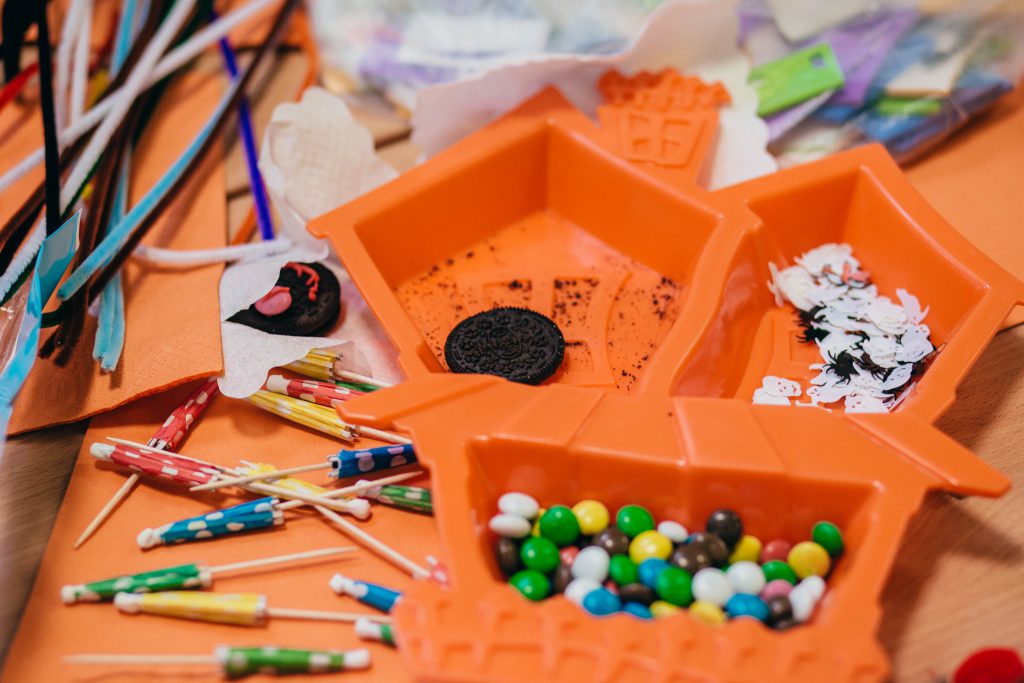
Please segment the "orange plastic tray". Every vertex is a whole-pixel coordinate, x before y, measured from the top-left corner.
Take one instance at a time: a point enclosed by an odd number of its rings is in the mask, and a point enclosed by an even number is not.
[[[878,599],[907,523],[928,490],[997,496],[1010,486],[1005,478],[933,427],[933,421],[954,400],[956,385],[1011,309],[1024,300],[1024,287],[969,244],[920,198],[881,147],[868,147],[709,194],[694,183],[715,132],[716,107],[727,98],[722,88],[667,72],[628,79],[610,73],[600,83],[607,99],[596,126],[550,89],[413,171],[316,221],[312,230],[332,239],[348,270],[396,345],[408,382],[344,405],[344,417],[410,433],[432,478],[443,559],[451,575],[450,589],[424,583],[410,590],[395,613],[402,655],[419,680],[488,681],[872,681],[885,679],[889,665],[874,636],[881,616]],[[805,538],[814,520],[829,519],[844,529],[848,548],[811,623],[782,633],[742,619],[717,628],[696,622],[684,613],[647,623],[626,615],[592,618],[561,597],[530,604],[500,577],[487,524],[502,492],[529,492],[544,506],[595,497],[613,508],[626,503],[643,503],[658,517],[698,527],[714,507],[732,507],[759,538]],[[767,288],[769,261],[782,262],[830,240],[849,242],[885,294],[904,286],[932,308],[928,320],[941,352],[907,400],[890,415],[848,415],[804,408],[750,405],[753,389],[765,373],[804,378],[817,350],[797,343],[792,313],[776,307]],[[560,373],[539,388],[516,385],[497,378],[448,374],[440,350],[448,330],[467,315],[510,303],[553,316],[568,340],[567,359]]]

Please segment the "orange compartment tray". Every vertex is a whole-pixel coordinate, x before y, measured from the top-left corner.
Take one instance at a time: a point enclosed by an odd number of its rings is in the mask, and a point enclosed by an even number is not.
[[[418,681],[874,681],[886,678],[889,663],[874,637],[881,615],[878,600],[907,524],[928,490],[998,496],[1010,482],[932,425],[954,399],[957,384],[1011,309],[1024,300],[1024,287],[969,244],[922,200],[881,147],[867,146],[711,194],[696,185],[726,91],[671,72],[625,78],[612,71],[600,83],[606,99],[596,126],[551,88],[397,180],[315,221],[312,232],[330,238],[360,290],[396,345],[408,382],[343,405],[343,417],[410,433],[432,480],[443,562],[449,571],[450,587],[425,582],[412,588],[394,612],[402,656]],[[610,506],[643,503],[656,516],[699,527],[713,508],[732,507],[756,537],[804,538],[818,519],[830,519],[844,530],[848,548],[811,623],[781,633],[742,618],[715,628],[682,614],[647,622],[623,614],[597,619],[559,597],[531,604],[506,583],[497,568],[487,522],[505,491],[529,492],[544,506],[595,497]],[[769,261],[781,263],[825,242],[849,242],[884,294],[904,286],[932,308],[928,320],[941,352],[907,399],[889,415],[857,415],[803,408],[751,405],[752,391],[766,373],[806,378],[816,351],[798,343],[792,313],[776,307],[767,287]],[[539,388],[445,372],[442,349],[445,335],[460,319],[498,305],[524,305],[554,318],[567,338],[566,360],[560,372]]]

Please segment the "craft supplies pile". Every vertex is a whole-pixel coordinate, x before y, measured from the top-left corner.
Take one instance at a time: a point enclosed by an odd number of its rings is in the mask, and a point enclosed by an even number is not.
[[[1021,72],[1021,16],[971,7],[958,12],[857,3],[800,13],[783,0],[570,2],[378,3],[284,0],[7,0],[3,3],[0,136],[0,475],[8,435],[92,418],[47,552],[6,664],[11,680],[65,680],[157,670],[184,677],[334,674],[366,680],[587,680],[596,661],[614,677],[632,667],[657,680],[823,680],[885,680],[890,667],[876,637],[879,595],[904,528],[927,491],[1000,496],[1009,482],[933,426],[970,364],[1024,294],[1024,286],[954,232],[906,184],[896,162],[916,156],[1001,98]],[[888,233],[921,252],[889,257]],[[817,144],[838,156],[771,173],[817,155]]]

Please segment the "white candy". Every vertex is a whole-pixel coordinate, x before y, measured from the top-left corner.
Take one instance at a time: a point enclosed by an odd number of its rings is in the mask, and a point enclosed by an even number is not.
[[[566,587],[564,593],[566,598],[577,605],[581,605],[586,595],[595,590],[601,588],[601,584],[591,579],[585,578],[578,578],[571,581]]]
[[[766,584],[764,573],[756,563],[749,561],[740,561],[730,566],[725,573],[735,593],[758,595]]]
[[[539,511],[539,504],[534,498],[526,494],[517,492],[510,492],[501,496],[498,501],[498,509],[503,513],[513,515],[517,515],[526,519],[531,520],[535,518]]]
[[[529,520],[519,515],[505,514],[498,514],[491,518],[489,524],[489,528],[496,534],[503,537],[514,538],[523,538],[530,534],[532,526]]]
[[[589,546],[582,549],[576,556],[571,567],[571,573],[574,579],[588,579],[600,584],[607,579],[609,570],[610,558],[606,550],[598,546]]]
[[[808,621],[813,613],[816,603],[812,589],[798,585],[792,589],[788,597],[792,607],[793,618],[796,622],[801,623]]]
[[[823,578],[819,576],[813,575],[802,580],[798,585],[803,586],[803,590],[808,590],[816,603],[820,601],[824,595],[826,590],[826,584]]]
[[[692,592],[695,599],[710,602],[723,607],[735,592],[729,580],[721,570],[716,568],[706,568],[697,572],[692,581]]]
[[[657,531],[668,538],[672,542],[678,544],[683,543],[689,535],[688,531],[684,526],[677,522],[666,520],[658,524]]]

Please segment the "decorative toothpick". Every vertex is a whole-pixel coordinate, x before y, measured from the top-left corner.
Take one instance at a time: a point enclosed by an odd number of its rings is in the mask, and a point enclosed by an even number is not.
[[[211,567],[200,562],[157,569],[139,573],[119,576],[83,584],[64,585],[61,590],[61,598],[66,605],[81,602],[96,602],[112,600],[116,593],[142,593],[199,588],[207,588],[212,585],[214,576],[272,565],[354,552],[354,547],[330,547],[321,549],[255,559]]]

